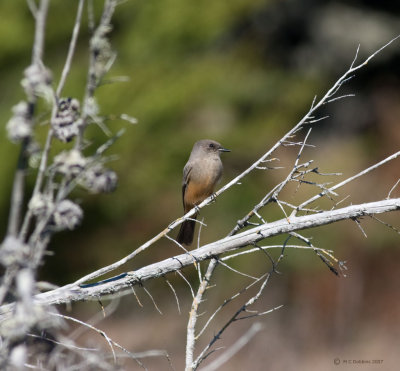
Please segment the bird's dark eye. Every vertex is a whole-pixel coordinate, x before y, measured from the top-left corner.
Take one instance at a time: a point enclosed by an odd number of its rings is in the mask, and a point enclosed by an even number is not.
[[[212,143],[210,143],[209,146],[209,148],[213,148],[216,146]]]

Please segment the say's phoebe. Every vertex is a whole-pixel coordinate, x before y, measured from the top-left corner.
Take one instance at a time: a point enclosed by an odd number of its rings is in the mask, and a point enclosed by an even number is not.
[[[221,178],[223,167],[220,157],[220,152],[230,152],[230,150],[224,148],[216,141],[206,139],[198,141],[194,145],[188,161],[183,170],[182,194],[184,210],[185,214],[212,194],[216,185]],[[190,245],[193,240],[195,225],[195,220],[186,220],[181,226],[180,230],[177,237],[177,241],[182,244]],[[196,219],[197,213],[191,218]]]

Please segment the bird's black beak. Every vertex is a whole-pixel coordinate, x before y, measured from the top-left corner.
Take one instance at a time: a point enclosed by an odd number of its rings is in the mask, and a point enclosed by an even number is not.
[[[218,149],[218,151],[223,152],[231,152],[231,150],[230,150],[222,147]]]

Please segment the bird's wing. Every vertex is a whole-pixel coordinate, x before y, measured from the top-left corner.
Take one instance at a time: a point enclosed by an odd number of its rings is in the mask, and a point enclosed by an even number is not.
[[[187,163],[184,168],[183,171],[182,191],[182,197],[184,208],[185,206],[185,201],[184,203],[185,194],[187,187],[190,181],[190,175],[192,168],[192,166],[191,165]]]

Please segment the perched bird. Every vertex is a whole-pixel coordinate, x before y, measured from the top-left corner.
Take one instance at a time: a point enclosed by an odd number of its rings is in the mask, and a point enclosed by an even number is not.
[[[220,152],[230,152],[230,150],[224,148],[216,141],[206,139],[195,142],[188,161],[183,170],[182,194],[183,198],[184,213],[186,213],[212,194],[216,185],[220,180],[222,175],[223,167],[220,157]],[[176,240],[182,244],[191,245],[194,236],[195,220],[185,220],[182,224]],[[191,218],[196,220],[197,213]]]

